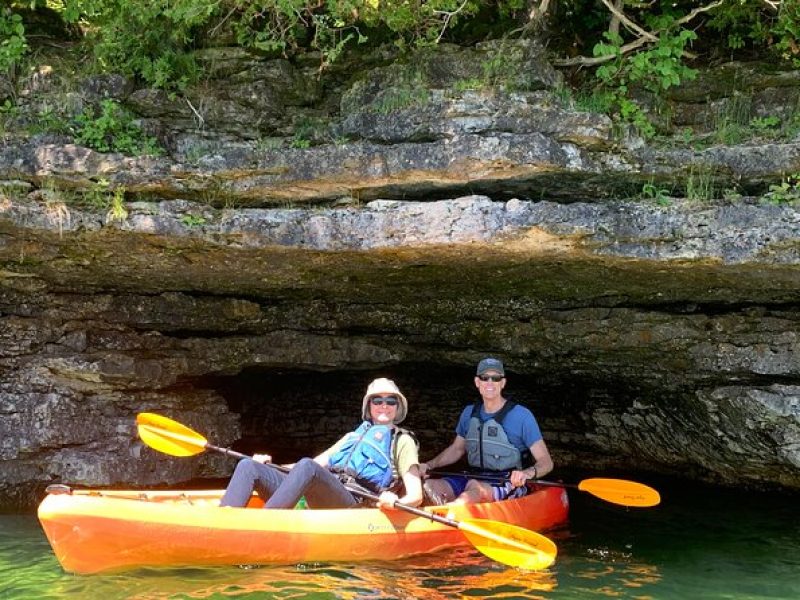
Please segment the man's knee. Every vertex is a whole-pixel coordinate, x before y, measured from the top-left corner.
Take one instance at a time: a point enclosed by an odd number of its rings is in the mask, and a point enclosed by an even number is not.
[[[463,492],[457,499],[458,503],[470,504],[475,503],[490,502],[493,498],[491,488],[491,486],[476,480],[469,480]]]
[[[452,502],[455,498],[454,491],[447,481],[440,479],[427,479],[423,484],[423,489],[427,504],[436,505],[440,505]]]

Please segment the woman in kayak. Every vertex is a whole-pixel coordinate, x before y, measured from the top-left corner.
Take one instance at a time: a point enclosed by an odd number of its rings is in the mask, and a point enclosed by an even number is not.
[[[344,508],[357,505],[359,501],[345,486],[360,487],[379,496],[378,507],[390,508],[397,502],[412,506],[421,505],[423,496],[419,467],[417,442],[408,431],[396,426],[407,417],[408,407],[407,400],[393,381],[385,378],[378,378],[371,382],[363,399],[362,408],[363,423],[354,431],[345,435],[332,446],[314,458],[304,458],[297,462],[287,474],[265,464],[271,461],[270,455],[257,455],[239,462],[220,502],[221,506],[243,507],[247,504],[254,490],[265,500],[265,508],[293,508],[303,495],[309,508]]]

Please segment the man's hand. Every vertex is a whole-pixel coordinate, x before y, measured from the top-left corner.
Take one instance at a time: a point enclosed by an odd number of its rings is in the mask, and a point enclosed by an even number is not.
[[[513,470],[509,476],[509,480],[513,487],[516,488],[525,486],[530,476],[526,471],[518,470]]]

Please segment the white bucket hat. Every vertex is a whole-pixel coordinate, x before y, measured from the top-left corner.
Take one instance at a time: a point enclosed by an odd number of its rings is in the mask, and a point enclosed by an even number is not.
[[[371,420],[368,403],[371,397],[381,394],[392,394],[398,396],[399,402],[396,417],[393,423],[398,424],[406,418],[408,410],[408,405],[407,400],[393,381],[386,378],[377,378],[370,383],[363,399],[362,408],[362,418],[365,420]]]

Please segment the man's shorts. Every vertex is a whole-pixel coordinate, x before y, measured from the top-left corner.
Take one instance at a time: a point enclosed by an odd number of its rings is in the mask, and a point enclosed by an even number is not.
[[[509,481],[504,483],[496,483],[492,484],[492,493],[494,501],[504,500],[508,498],[518,498],[527,495],[528,491],[527,485],[513,489]],[[463,492],[470,477],[465,475],[456,475],[442,477],[450,485],[456,498]]]

